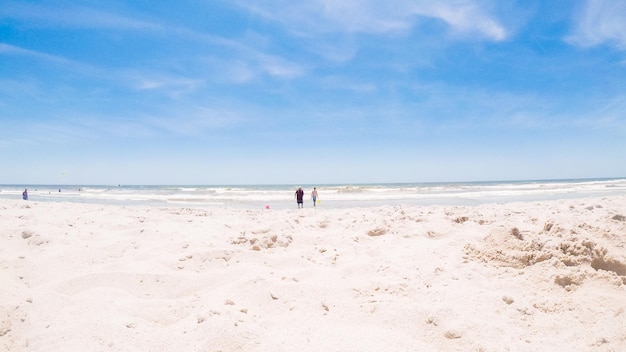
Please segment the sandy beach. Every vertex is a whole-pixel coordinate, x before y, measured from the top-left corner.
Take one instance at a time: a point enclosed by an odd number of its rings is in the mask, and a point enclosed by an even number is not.
[[[626,197],[622,195],[579,199],[458,206],[383,206],[363,208],[312,209],[255,209],[128,206],[6,200],[0,200],[0,351],[443,351],[626,351]]]

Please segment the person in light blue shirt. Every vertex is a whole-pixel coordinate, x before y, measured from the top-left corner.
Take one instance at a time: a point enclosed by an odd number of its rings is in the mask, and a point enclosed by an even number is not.
[[[317,193],[316,187],[314,187],[312,193],[311,192],[311,197],[313,201],[313,205],[316,206],[316,204],[318,196],[318,191]]]

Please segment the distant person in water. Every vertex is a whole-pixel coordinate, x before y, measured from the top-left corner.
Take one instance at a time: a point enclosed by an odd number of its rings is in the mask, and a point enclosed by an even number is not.
[[[295,197],[297,201],[298,207],[299,208],[303,208],[303,200],[304,192],[300,186],[297,191],[295,193]]]
[[[25,189],[22,194],[23,201],[24,200],[28,200],[28,194],[27,189]]]
[[[312,193],[311,192],[311,197],[313,201],[313,205],[316,206],[316,202],[318,197],[318,193],[316,189],[316,187],[314,187]]]

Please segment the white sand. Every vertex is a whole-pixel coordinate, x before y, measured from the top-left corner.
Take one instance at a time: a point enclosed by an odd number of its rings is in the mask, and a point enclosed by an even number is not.
[[[0,351],[486,351],[625,351],[626,341],[626,196],[529,203],[492,204],[473,207],[395,207],[291,210],[201,209],[104,206],[84,204],[0,200]]]

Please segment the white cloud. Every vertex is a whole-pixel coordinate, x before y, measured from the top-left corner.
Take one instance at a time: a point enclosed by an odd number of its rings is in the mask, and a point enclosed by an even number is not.
[[[457,0],[444,2],[431,0],[411,1],[345,0],[341,1],[329,0],[288,1],[284,0],[265,0],[252,3],[245,1],[239,1],[240,6],[260,16],[282,24],[288,26],[293,32],[302,34],[331,32],[370,33],[380,34],[409,31],[419,21],[420,17],[437,19],[446,23],[454,33],[464,35],[475,35],[492,40],[504,40],[507,36],[507,30],[490,12],[492,2],[488,0]]]
[[[565,39],[575,45],[586,47],[590,47],[607,43],[621,50],[626,50],[626,2],[615,0],[587,0],[575,19],[575,28],[573,34]]]
[[[449,3],[444,4],[438,3],[429,6],[419,7],[415,9],[416,13],[423,16],[438,18],[444,21],[456,32],[464,34],[478,34],[489,39],[498,41],[506,39],[507,35],[506,29],[480,7],[479,4],[469,1],[458,1],[451,6]]]

